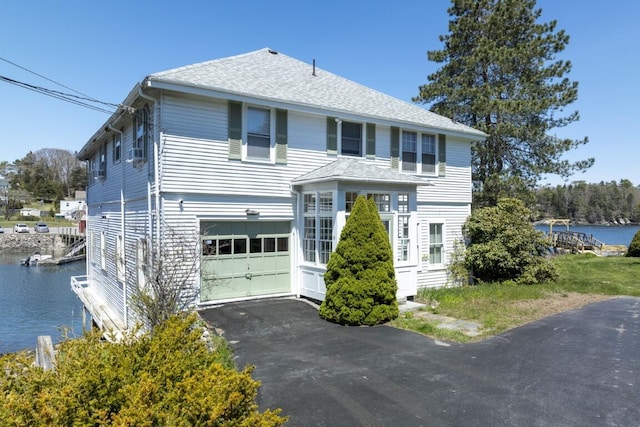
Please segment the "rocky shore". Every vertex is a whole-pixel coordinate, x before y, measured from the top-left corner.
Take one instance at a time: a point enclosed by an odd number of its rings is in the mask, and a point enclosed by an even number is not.
[[[0,234],[0,252],[25,253],[30,253],[35,251],[46,252],[50,252],[58,250],[63,250],[65,246],[60,236],[56,234]]]

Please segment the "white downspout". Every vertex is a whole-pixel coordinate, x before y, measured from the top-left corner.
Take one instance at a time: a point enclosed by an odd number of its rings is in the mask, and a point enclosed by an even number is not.
[[[152,102],[154,106],[154,122],[153,131],[154,135],[153,142],[153,152],[155,191],[156,224],[156,238],[160,239],[160,208],[159,204],[160,200],[159,191],[159,185],[158,144],[158,140],[155,136],[156,128],[157,130],[159,112],[156,111],[157,109],[158,100],[144,93],[141,86],[145,84],[145,81],[138,89],[138,94],[139,96]],[[147,180],[147,197],[149,222],[150,226],[152,224],[151,201],[151,181]],[[149,243],[149,252],[155,258],[153,228],[152,226],[150,232],[151,237]],[[161,131],[157,136],[161,138]],[[149,172],[151,172],[150,168],[149,164]]]
[[[128,307],[127,300],[128,294],[126,276],[126,253],[125,246],[126,248],[125,235],[125,197],[124,193],[125,171],[125,162],[123,159],[123,132],[113,127],[109,123],[108,129],[119,134],[121,143],[120,147],[121,151],[120,156],[121,168],[120,203],[120,226],[122,237],[122,241],[121,254],[118,255],[122,257],[122,268],[124,269],[123,273],[125,278],[123,286],[123,317],[124,329],[128,329]],[[115,280],[119,280],[117,276]],[[117,263],[120,260],[116,260]]]
[[[158,134],[158,141],[154,141],[154,164],[155,172],[154,170],[155,180],[155,194],[156,216],[156,228],[158,235],[158,239],[160,239],[160,228],[161,224],[160,213],[160,191],[159,168],[159,144],[158,142],[163,140],[163,133],[161,130]]]
[[[295,235],[292,235],[292,240],[294,237],[297,244],[294,247],[293,259],[295,260],[295,268],[293,276],[294,283],[296,283],[296,297],[300,299],[301,295],[300,267],[299,256],[300,258],[299,247],[299,242],[301,241],[299,232],[300,228],[300,219],[299,215],[300,209],[300,199],[301,193],[294,189],[293,185],[290,185],[290,189],[291,193],[295,194],[296,198],[295,210],[294,215],[294,225]]]

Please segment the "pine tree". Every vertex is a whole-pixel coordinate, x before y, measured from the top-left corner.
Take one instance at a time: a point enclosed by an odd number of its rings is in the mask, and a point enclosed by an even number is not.
[[[556,21],[545,23],[538,22],[543,10],[535,8],[536,0],[454,0],[448,11],[451,17],[448,34],[440,37],[445,48],[428,52],[428,60],[445,65],[427,78],[430,82],[420,87],[420,94],[413,101],[431,104],[433,111],[488,133],[487,140],[473,145],[473,179],[483,184],[474,201],[479,205],[495,205],[500,197],[510,196],[531,197],[530,193],[542,174],[556,174],[568,176],[577,171],[585,170],[593,164],[593,158],[572,163],[561,158],[564,153],[588,142],[587,138],[580,140],[562,139],[549,134],[551,129],[563,127],[579,119],[577,110],[562,118],[564,107],[576,101],[578,93],[578,84],[564,76],[572,69],[570,61],[556,60],[556,54],[563,51],[570,37],[562,30],[556,32]]]
[[[381,221],[375,202],[359,195],[343,229],[338,243],[327,264],[327,270],[324,277],[327,291],[325,298],[320,307],[319,313],[322,318],[337,323],[351,325],[376,325],[398,317],[398,306],[396,297],[397,289],[392,253],[387,233]]]
[[[628,250],[626,256],[631,257],[640,257],[640,231],[636,232],[629,245]]]

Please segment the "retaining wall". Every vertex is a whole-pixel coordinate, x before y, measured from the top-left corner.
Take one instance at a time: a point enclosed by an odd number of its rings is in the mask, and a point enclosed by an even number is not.
[[[35,251],[46,252],[50,252],[56,250],[61,250],[65,248],[65,246],[59,234],[36,234],[32,233],[28,234],[6,234],[0,234],[0,252],[5,252],[22,253],[20,252],[30,253]]]

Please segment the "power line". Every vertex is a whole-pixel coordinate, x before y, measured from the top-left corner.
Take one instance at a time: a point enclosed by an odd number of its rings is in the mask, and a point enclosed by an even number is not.
[[[0,75],[0,80],[4,81],[11,84],[64,101],[90,109],[108,114],[113,114],[113,111],[90,104],[83,101],[99,104],[117,109],[123,105],[100,101],[65,85],[40,74],[25,67],[8,60],[5,58],[0,57],[0,60],[5,62],[55,84],[83,96],[79,96],[29,84]]]
[[[86,98],[90,99],[95,102],[100,102],[85,94],[60,83],[29,69],[25,67],[8,60],[4,58],[0,57],[0,61],[1,60],[23,70],[35,75],[46,80],[62,87],[83,96]]]
[[[0,75],[0,80],[4,81],[11,84],[64,101],[100,112],[108,114],[113,114],[113,111],[90,104],[83,101],[87,101],[101,104],[109,107],[118,108],[118,104],[107,103],[89,98],[81,97],[45,88],[18,81],[4,76]]]

